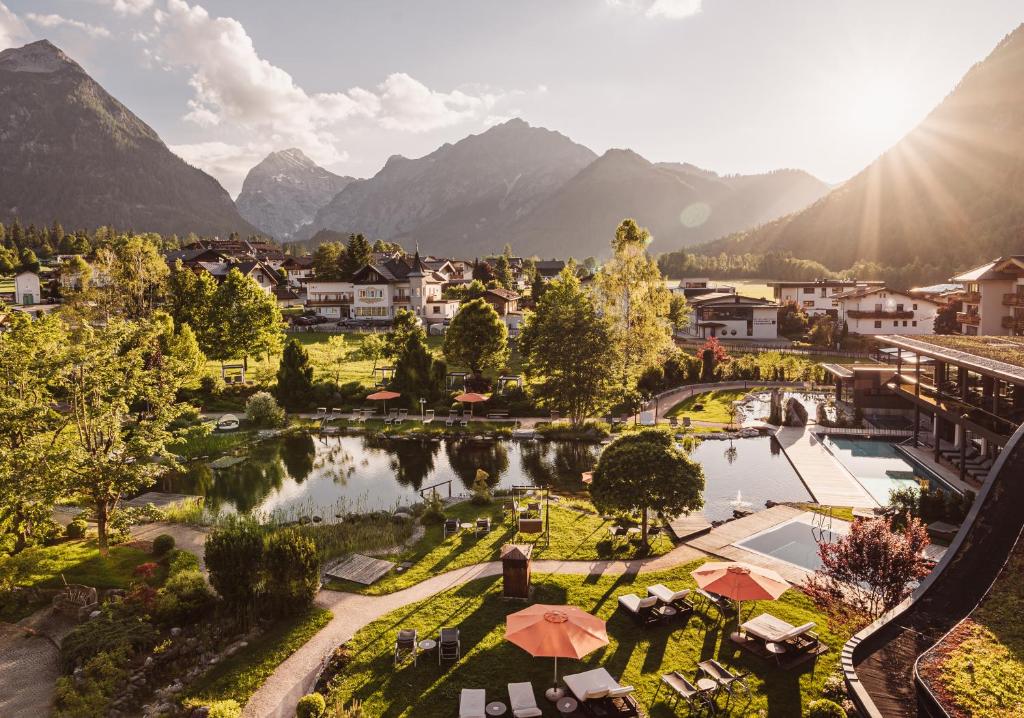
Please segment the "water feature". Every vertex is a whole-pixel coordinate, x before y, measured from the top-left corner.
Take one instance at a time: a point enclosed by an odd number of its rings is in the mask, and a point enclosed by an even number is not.
[[[168,481],[162,489],[204,496],[208,508],[236,511],[280,512],[283,516],[318,515],[330,520],[338,511],[390,509],[420,501],[419,488],[451,480],[453,495],[468,494],[478,467],[488,472],[493,488],[508,488],[514,485],[548,485],[570,491],[582,490],[581,474],[594,468],[601,446],[595,443],[453,439],[444,440],[390,439],[361,436],[314,437],[303,433],[251,445],[242,462],[218,471],[203,463],[193,463],[185,474]],[[705,515],[713,521],[732,517],[733,508],[761,508],[767,498],[776,501],[810,500],[807,492],[773,438],[761,437],[730,441],[704,440],[691,455],[703,464],[706,477]],[[446,496],[446,486],[438,490]]]
[[[770,402],[771,398],[771,391],[759,391],[747,395],[739,406],[737,420],[744,425],[749,425],[764,420],[769,416],[771,408]],[[809,418],[813,421],[816,415],[818,405],[827,401],[829,397],[821,392],[806,392],[795,390],[785,390],[782,394],[782,401],[783,407],[788,399],[794,398],[800,402],[807,411]],[[825,407],[831,419],[836,417],[834,407]]]

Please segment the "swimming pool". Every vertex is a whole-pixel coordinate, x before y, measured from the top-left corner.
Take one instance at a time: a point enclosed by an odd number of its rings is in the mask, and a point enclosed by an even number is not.
[[[815,514],[807,513],[747,538],[734,544],[739,547],[799,566],[813,572],[823,565],[818,553],[820,543],[831,543],[846,532],[847,522],[824,520],[824,525],[815,526]]]
[[[910,461],[891,443],[881,440],[864,439],[839,436],[825,436],[824,445],[833,455],[858,481],[880,505],[887,505],[891,491],[906,487],[920,488],[920,480],[935,481],[936,477],[922,467]]]

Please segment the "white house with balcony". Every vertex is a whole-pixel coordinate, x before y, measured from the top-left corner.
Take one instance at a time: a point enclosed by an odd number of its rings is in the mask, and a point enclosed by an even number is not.
[[[730,292],[705,294],[690,299],[693,314],[690,324],[680,332],[681,336],[692,338],[716,337],[722,340],[778,340],[778,304],[765,299],[745,296]]]
[[[1024,255],[1014,255],[999,258],[951,278],[952,282],[960,283],[965,287],[962,296],[963,310],[956,315],[963,335],[1005,335],[1024,336]]]
[[[768,282],[768,286],[773,287],[774,298],[779,305],[794,303],[810,316],[829,314],[836,318],[839,317],[840,308],[838,299],[840,295],[857,290],[885,286],[883,281],[827,279],[821,280]]]
[[[838,321],[845,321],[849,332],[864,335],[921,335],[934,333],[934,324],[940,305],[931,300],[914,296],[882,286],[878,286],[860,288],[838,295]]]

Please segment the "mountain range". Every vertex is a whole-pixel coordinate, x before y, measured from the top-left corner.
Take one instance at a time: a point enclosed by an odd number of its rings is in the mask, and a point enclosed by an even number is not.
[[[1024,251],[1024,25],[1020,26],[999,43],[987,58],[972,67],[943,101],[915,128],[861,172],[807,208],[756,228],[712,243],[701,249],[710,253],[762,253],[775,250],[818,261],[833,269],[848,268],[860,259],[896,267],[917,261],[942,267],[971,266],[992,257]]]
[[[69,227],[94,227],[107,224],[122,229],[171,233],[227,234],[233,231],[252,232],[256,229],[242,218],[228,194],[215,179],[184,161],[169,150],[155,131],[104,90],[77,63],[45,39],[0,53],[0,152],[4,164],[0,177],[0,217],[45,225],[57,219]]]
[[[290,239],[299,228],[313,221],[318,211],[356,178],[337,175],[317,165],[296,147],[272,153],[249,171],[235,203],[242,216],[252,224],[280,240]]]

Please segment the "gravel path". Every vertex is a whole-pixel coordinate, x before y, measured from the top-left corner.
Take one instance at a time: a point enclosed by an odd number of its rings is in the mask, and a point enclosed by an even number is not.
[[[49,608],[43,608],[16,624],[0,623],[0,716],[15,718],[33,718],[50,715],[55,697],[55,682],[61,674],[59,643],[75,623],[55,613]]]
[[[322,589],[317,598],[317,604],[332,611],[335,617],[308,642],[283,662],[246,704],[242,718],[292,718],[299,698],[311,689],[321,665],[338,645],[352,638],[356,632],[371,622],[390,612],[478,578],[501,575],[501,562],[493,561],[442,573],[404,590],[382,596],[368,596]],[[617,575],[664,570],[704,557],[704,553],[683,544],[659,557],[629,561],[573,561],[539,560],[532,564],[534,574],[591,575]]]

